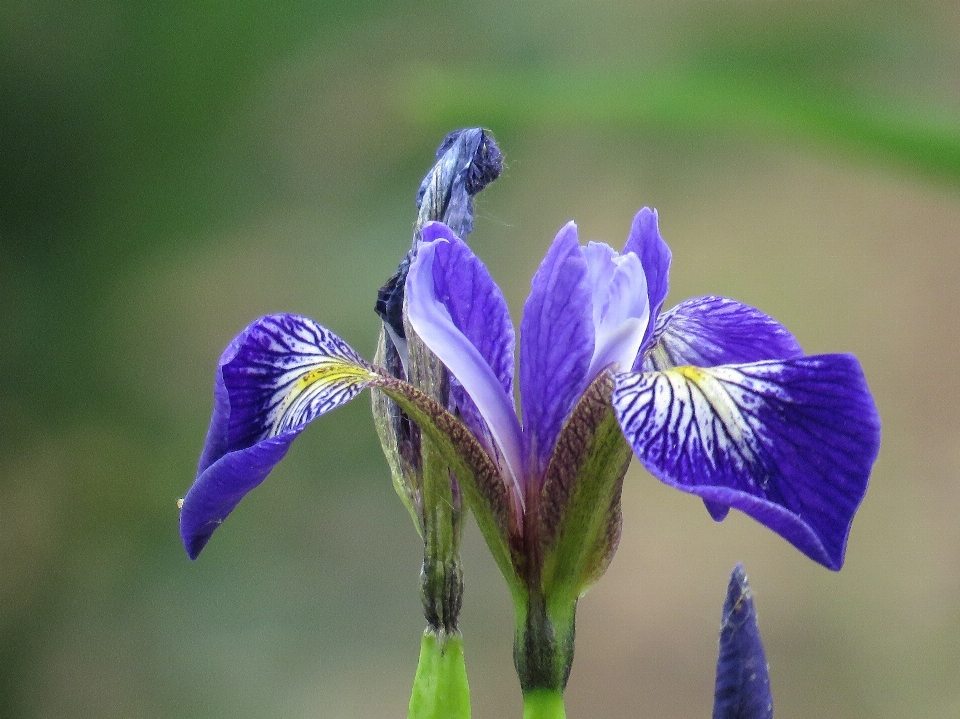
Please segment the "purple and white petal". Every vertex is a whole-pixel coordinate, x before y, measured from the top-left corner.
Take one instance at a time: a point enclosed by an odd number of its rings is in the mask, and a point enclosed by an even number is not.
[[[340,338],[311,320],[296,315],[282,314],[263,317],[246,328],[226,349],[219,362],[215,386],[215,406],[195,482],[184,499],[181,511],[181,535],[190,558],[195,559],[213,532],[247,493],[260,484],[285,454],[294,438],[314,419],[352,399],[377,376],[370,366]]]
[[[639,259],[633,252],[621,256],[606,244],[591,242],[582,249],[588,268],[588,282],[592,291],[592,305],[595,334],[595,345],[586,381],[592,381],[603,368],[613,365],[615,369],[625,370],[631,368],[640,348],[649,320],[649,305],[645,275]]]
[[[723,515],[722,506],[739,509],[786,538],[809,557],[835,571],[841,567],[852,519],[866,492],[869,474],[879,450],[880,420],[858,361],[852,355],[822,355],[704,369],[684,366],[660,372],[619,374],[612,400],[625,436],[644,466],[664,483],[699,496],[710,503],[713,516]]]
[[[643,340],[645,345],[653,331],[654,322],[662,308],[669,286],[669,273],[672,255],[671,251],[659,233],[657,211],[644,206],[635,217],[622,254],[635,253],[640,259],[645,275],[647,285],[651,320],[647,326]],[[635,369],[639,367],[639,362],[634,365]]]
[[[592,311],[592,290],[588,281],[587,263],[578,241],[576,224],[570,222],[560,230],[532,281],[530,294],[525,304],[520,327],[520,391],[527,467],[532,476],[541,477],[546,466],[563,423],[587,385],[587,375],[594,349],[594,327]]]
[[[735,364],[774,359],[786,359],[803,356],[803,352],[798,342],[788,330],[775,320],[757,309],[730,299],[714,296],[708,296],[685,300],[660,316],[650,342],[644,350],[643,371],[663,370],[684,365],[711,367],[726,364]]]
[[[457,238],[447,226],[441,223],[429,223],[423,227],[422,235],[424,243],[445,240],[437,245],[433,268],[435,296],[447,309],[454,324],[476,348],[499,380],[507,397],[513,397],[515,333],[506,302],[500,289],[493,280],[484,264],[473,253],[466,244]],[[466,424],[481,441],[491,437],[485,422],[475,404],[461,384],[453,377],[450,385],[453,398]]]
[[[512,395],[507,393],[504,385],[510,386],[509,376],[503,369],[501,355],[502,347],[495,338],[477,338],[482,331],[481,317],[472,315],[464,303],[469,299],[459,296],[454,286],[461,275],[484,286],[478,262],[466,246],[450,234],[445,236],[443,225],[434,224],[425,227],[425,242],[421,243],[408,275],[406,287],[406,306],[409,322],[419,337],[449,370],[472,400],[494,438],[510,473],[518,484],[521,473],[521,433]],[[474,341],[455,323],[451,308],[461,321],[467,319],[465,327],[498,366],[499,376]],[[494,321],[491,331],[502,331],[502,317]],[[497,307],[497,302],[487,295],[487,307]],[[508,340],[512,346],[512,328]],[[452,304],[449,309],[444,299]]]

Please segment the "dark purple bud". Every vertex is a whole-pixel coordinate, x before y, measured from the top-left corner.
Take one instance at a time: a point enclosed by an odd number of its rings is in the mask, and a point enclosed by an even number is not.
[[[402,260],[397,270],[379,291],[375,310],[396,338],[405,339],[402,312],[406,275],[424,224],[430,221],[442,221],[459,237],[465,240],[472,230],[473,216],[473,197],[500,175],[503,167],[502,155],[492,135],[481,128],[468,128],[451,132],[443,139],[436,153],[436,163],[423,179],[417,194],[418,215],[411,252]]]
[[[417,205],[419,212],[418,227],[429,221],[440,221],[449,226],[455,235],[465,240],[472,230],[473,216],[473,197],[500,175],[503,165],[502,155],[491,134],[479,127],[453,131],[445,137],[437,150],[437,162],[422,182],[417,194]]]
[[[767,664],[758,626],[752,596],[742,564],[737,564],[732,573],[724,606],[722,616],[716,679],[713,719],[773,719],[773,707]]]

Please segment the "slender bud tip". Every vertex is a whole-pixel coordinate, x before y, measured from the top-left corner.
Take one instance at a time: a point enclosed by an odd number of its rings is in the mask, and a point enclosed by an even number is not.
[[[737,564],[732,573],[722,614],[716,681],[713,719],[773,719],[773,705],[767,664],[758,626],[752,595],[742,564]]]

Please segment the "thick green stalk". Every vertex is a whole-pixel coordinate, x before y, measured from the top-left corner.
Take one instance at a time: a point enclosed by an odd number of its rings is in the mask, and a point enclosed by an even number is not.
[[[565,710],[563,701],[562,692],[546,689],[538,689],[524,694],[524,702],[523,719],[565,719]]]
[[[551,612],[541,596],[532,594],[526,597],[525,606],[517,606],[514,658],[519,680],[524,693],[539,689],[549,689],[563,693],[573,661],[575,633],[575,604],[563,612]]]
[[[457,623],[462,602],[463,586],[463,575],[459,548],[461,543],[463,513],[459,498],[455,497],[449,469],[428,436],[421,437],[423,465],[423,484],[422,489],[424,557],[422,572],[422,600],[429,631],[451,635],[459,633]]]
[[[458,633],[448,634],[428,629],[423,635],[419,661],[409,706],[408,719],[469,719],[471,715],[469,691],[464,661],[462,636]],[[532,716],[555,716],[545,714]]]

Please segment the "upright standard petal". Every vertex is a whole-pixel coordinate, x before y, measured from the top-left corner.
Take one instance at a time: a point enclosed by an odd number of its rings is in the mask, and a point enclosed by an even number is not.
[[[823,355],[704,369],[684,366],[661,372],[618,374],[612,400],[625,435],[644,466],[663,482],[703,498],[717,521],[723,518],[728,507],[737,508],[783,536],[811,558],[834,571],[840,569],[853,516],[865,495],[870,471],[879,450],[880,420],[858,361],[852,355]]]
[[[520,391],[527,467],[532,476],[541,477],[544,471],[563,423],[587,385],[587,375],[594,349],[594,326],[592,312],[592,291],[588,281],[587,263],[578,242],[576,225],[571,221],[560,230],[532,281],[531,292],[525,304],[520,327]]]
[[[215,407],[195,482],[184,499],[181,510],[181,535],[189,557],[196,558],[212,534],[245,495],[261,483],[286,453],[291,443],[310,421],[356,397],[378,374],[339,337],[307,318],[283,314],[264,317],[250,325],[227,347],[219,363],[215,387]]]
[[[490,367],[508,397],[513,396],[515,334],[506,302],[500,289],[493,280],[484,264],[475,256],[466,244],[454,236],[450,229],[439,223],[430,223],[423,228],[423,241],[427,243],[445,239],[435,249],[433,268],[435,296],[446,308],[454,324],[474,346]],[[454,377],[451,384],[455,402],[468,426],[480,437],[489,436],[484,422],[472,399]]]
[[[667,369],[684,365],[710,367],[775,359],[788,359],[804,355],[802,349],[791,333],[777,321],[757,309],[730,299],[714,296],[705,296],[684,301],[660,316],[650,342],[644,352],[643,369],[647,371]]]
[[[657,211],[644,206],[635,216],[622,254],[635,253],[640,259],[646,278],[651,320],[645,332],[644,345],[653,332],[654,322],[662,307],[669,289],[669,273],[672,255],[671,251],[659,233]],[[633,368],[639,368],[639,358]]]
[[[758,625],[751,592],[742,564],[738,564],[732,572],[722,614],[716,677],[713,719],[773,719],[773,705],[767,663]]]
[[[518,487],[521,474],[521,434],[512,395],[507,393],[513,371],[504,370],[503,353],[507,344],[512,345],[512,329],[508,337],[481,337],[486,332],[505,332],[504,319],[509,323],[509,316],[504,314],[485,318],[492,323],[485,328],[483,312],[473,313],[469,306],[470,298],[456,289],[459,282],[475,282],[487,293],[484,307],[492,312],[505,313],[506,309],[488,274],[466,245],[458,240],[440,223],[425,225],[425,238],[410,269],[407,281],[407,313],[410,324],[423,342],[443,363],[464,389],[488,427]],[[472,422],[477,420],[477,414],[468,409]],[[491,366],[490,361],[497,365],[497,371]]]
[[[631,368],[640,349],[649,319],[649,305],[645,275],[639,259],[633,252],[621,255],[605,244],[592,242],[582,249],[588,268],[588,280],[592,293],[592,305],[595,336],[595,345],[586,381],[592,381],[602,369],[612,365],[614,370],[626,370]]]

